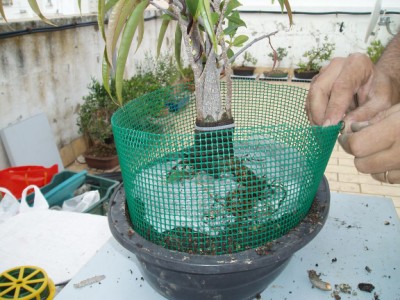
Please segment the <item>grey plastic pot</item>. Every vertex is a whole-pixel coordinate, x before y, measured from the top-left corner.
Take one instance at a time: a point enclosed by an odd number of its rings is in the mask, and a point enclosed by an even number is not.
[[[135,254],[139,262],[143,276],[154,289],[167,299],[180,300],[204,300],[209,299],[228,300],[243,300],[252,299],[267,288],[270,283],[277,277],[286,266],[294,253],[312,240],[318,233],[324,225],[328,215],[330,200],[329,185],[324,177],[320,185],[309,213],[298,226],[285,235],[263,247],[227,255],[193,255],[183,252],[171,251],[146,240],[134,232],[127,216],[125,194],[122,184],[110,199],[110,209],[108,215],[109,223],[112,234],[119,243],[127,249]]]

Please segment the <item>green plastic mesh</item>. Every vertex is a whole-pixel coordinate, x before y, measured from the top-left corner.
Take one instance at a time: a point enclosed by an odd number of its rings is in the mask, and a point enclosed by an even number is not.
[[[121,167],[130,218],[135,231],[145,238],[168,249],[197,254],[227,254],[258,247],[285,234],[299,223],[309,211],[340,129],[340,125],[326,127],[310,126],[304,108],[307,89],[252,80],[235,80],[233,84],[233,97],[232,106],[236,128],[220,130],[210,133],[195,133],[196,112],[194,96],[186,84],[162,89],[133,100],[116,112],[112,119],[113,131]],[[226,88],[223,83],[221,89],[223,94]]]

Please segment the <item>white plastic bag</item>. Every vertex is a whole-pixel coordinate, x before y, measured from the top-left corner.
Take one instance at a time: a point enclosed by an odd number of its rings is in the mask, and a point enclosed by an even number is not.
[[[64,211],[79,212],[83,212],[94,204],[100,201],[100,195],[98,190],[93,190],[95,191],[90,191],[86,192],[83,194],[64,201],[62,206],[62,210]]]
[[[0,187],[0,192],[5,193],[0,201],[0,223],[4,222],[6,219],[10,218],[15,215],[19,213],[20,204],[16,198],[14,196],[8,189]]]
[[[24,213],[32,211],[43,210],[47,210],[49,207],[49,205],[42,193],[39,187],[35,185],[30,185],[23,190],[20,203],[8,189],[0,187],[0,192],[4,193],[4,195],[0,202],[0,223],[1,223],[15,215],[19,213]],[[29,206],[26,199],[28,192],[33,188],[35,193],[32,206]]]
[[[37,210],[45,210],[49,209],[49,205],[42,193],[39,187],[35,185],[30,185],[24,189],[22,193],[20,206],[19,211],[20,213],[24,213]],[[33,205],[29,207],[27,200],[26,201],[27,193],[33,188],[35,193],[34,198]]]

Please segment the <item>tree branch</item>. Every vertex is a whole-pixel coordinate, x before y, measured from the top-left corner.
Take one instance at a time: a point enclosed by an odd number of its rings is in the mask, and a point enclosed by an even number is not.
[[[235,54],[235,55],[230,58],[229,62],[231,63],[240,55],[244,52],[250,47],[257,42],[266,38],[269,38],[279,32],[277,31],[271,33],[263,35],[255,39],[244,46],[236,53]]]
[[[175,20],[179,20],[178,19],[177,15],[176,15],[172,12],[167,9],[166,9],[162,7],[157,3],[155,1],[151,0],[150,3],[152,5],[157,8],[157,9],[170,16]]]

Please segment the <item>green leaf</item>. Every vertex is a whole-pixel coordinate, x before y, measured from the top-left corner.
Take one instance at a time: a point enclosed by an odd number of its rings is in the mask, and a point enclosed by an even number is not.
[[[103,84],[105,89],[111,98],[112,99],[114,100],[112,95],[109,83],[110,73],[110,65],[107,59],[106,47],[105,47],[103,56],[102,69],[102,74]]]
[[[142,17],[138,25],[138,37],[137,41],[138,45],[137,46],[136,51],[138,50],[142,42],[144,34],[144,15],[142,15]]]
[[[163,20],[160,29],[160,30],[157,43],[157,57],[159,57],[161,48],[165,35],[167,29],[170,23],[170,19],[166,18],[164,19]]]
[[[136,5],[135,1],[123,0],[119,0],[114,7],[109,18],[109,21],[106,33],[106,38],[107,58],[110,63],[112,62],[112,57],[114,54],[118,40],[126,22],[127,18],[133,11]]]
[[[50,25],[55,26],[57,26],[49,20],[42,14],[40,9],[38,5],[36,0],[28,0],[28,2],[31,8],[38,17],[44,22]]]
[[[122,92],[123,76],[127,59],[132,42],[134,35],[139,24],[143,16],[145,10],[149,4],[149,0],[146,0],[141,2],[137,5],[132,13],[129,17],[121,37],[120,47],[118,53],[117,61],[115,78],[116,92],[118,102],[122,105],[123,101],[122,96]]]
[[[231,36],[232,37],[236,34],[237,30],[240,27],[235,24],[231,24],[226,28],[224,30],[224,34],[227,35]]]
[[[201,17],[202,17],[205,30],[212,44],[215,51],[217,51],[217,47],[218,45],[216,36],[214,31],[213,24],[210,7],[211,6],[210,1],[211,0],[198,0],[200,1],[200,5],[198,9],[199,9]]]
[[[200,0],[185,0],[186,4],[187,7],[191,16],[193,16],[193,19],[197,19],[199,13],[198,9]]]
[[[291,7],[289,1],[290,0],[278,0],[281,7],[281,11],[283,12],[285,7],[287,12],[289,18],[290,26],[293,25],[293,19]]]
[[[179,71],[182,73],[183,73],[183,69],[181,57],[181,48],[182,36],[182,32],[180,27],[179,24],[177,24],[175,34],[175,57]]]
[[[100,29],[103,39],[106,40],[105,29],[104,25],[105,9],[105,0],[98,0],[98,25]]]
[[[241,6],[242,5],[239,1],[235,0],[226,0],[229,1],[226,12],[225,11],[225,16],[227,16],[235,9]]]
[[[2,0],[0,0],[0,14],[5,21],[8,22],[5,15],[3,7]]]
[[[215,25],[216,25],[219,19],[219,14],[215,12],[212,12],[211,15],[212,24]]]
[[[229,59],[234,56],[234,53],[232,49],[230,47],[227,51],[227,55]]]
[[[236,14],[234,15],[228,16],[227,18],[232,25],[232,23],[238,26],[239,27],[244,26],[242,27],[246,27],[246,23],[237,15]]]
[[[113,7],[114,7],[119,0],[109,0],[105,5],[105,9],[104,9],[106,13]]]
[[[81,6],[81,0],[78,0],[78,5],[80,13],[82,13]]]
[[[243,44],[244,43],[249,39],[249,37],[245,35],[240,35],[236,37],[233,42],[232,45],[236,47],[241,47]]]

